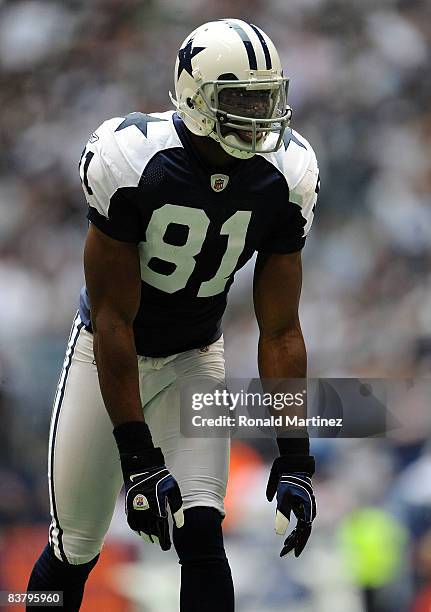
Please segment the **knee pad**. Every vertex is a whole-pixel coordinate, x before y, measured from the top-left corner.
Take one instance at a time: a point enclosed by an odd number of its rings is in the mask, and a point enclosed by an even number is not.
[[[224,548],[222,528],[221,527],[222,517],[217,509],[209,507],[192,507],[184,511],[185,520],[184,525],[181,529],[174,527],[173,534],[173,542],[178,555],[180,564],[185,565],[197,563],[226,563],[227,560]]]

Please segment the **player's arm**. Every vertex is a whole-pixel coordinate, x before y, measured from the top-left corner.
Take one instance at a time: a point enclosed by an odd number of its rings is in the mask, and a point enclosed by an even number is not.
[[[264,378],[306,378],[306,349],[301,329],[298,311],[302,281],[302,274],[301,251],[290,254],[259,254],[256,262],[254,280],[254,300],[256,316],[260,331],[258,351],[258,361],[260,376]]]
[[[139,307],[141,282],[137,244],[118,241],[109,237],[91,224],[88,232],[84,254],[84,264],[87,289],[90,299],[94,349],[101,390],[105,405],[115,427],[114,434],[119,450],[126,491],[126,509],[129,526],[151,542],[159,542],[162,549],[167,551],[171,547],[166,509],[168,501],[178,528],[183,525],[182,501],[178,484],[167,469],[161,449],[154,447],[149,429],[144,420],[139,391],[139,377],[133,329],[133,323]],[[165,486],[158,486],[162,480]]]
[[[81,159],[80,174],[89,208],[88,217],[91,221],[84,250],[84,263],[86,283],[90,304],[94,351],[102,396],[108,413],[114,425],[113,433],[118,447],[126,493],[125,506],[129,526],[148,541],[159,542],[163,551],[171,547],[167,510],[168,503],[178,528],[184,523],[181,494],[178,484],[167,468],[161,448],[154,446],[150,430],[144,419],[140,396],[138,362],[135,345],[133,325],[139,308],[141,295],[141,279],[138,247],[140,220],[139,213],[133,201],[122,195],[121,187],[130,168],[124,165],[124,157],[118,152],[112,130],[118,122],[118,118],[102,125],[89,141]]]
[[[289,379],[305,379],[307,367],[306,349],[299,318],[299,305],[302,282],[302,270],[301,251],[287,254],[275,254],[259,253],[256,261],[253,288],[255,312],[259,328],[258,361],[259,373],[264,385],[271,387],[273,391],[287,393],[292,391],[292,384],[289,384]],[[309,443],[307,429],[287,431],[288,427],[281,428],[287,437],[277,436],[277,442],[281,454],[309,455]],[[304,401],[300,416],[306,418],[306,405]],[[287,408],[283,412],[283,416],[294,416]],[[277,386],[270,382],[277,378]],[[281,434],[280,429],[276,434]]]
[[[307,366],[306,351],[298,313],[302,281],[301,250],[312,224],[320,185],[317,159],[309,143],[299,135],[295,135],[296,142],[286,148],[283,168],[289,188],[288,202],[281,202],[274,224],[260,247],[255,269],[254,286],[254,296],[255,310],[260,332],[258,355],[259,369],[264,389],[266,381],[274,380],[268,386],[278,393],[292,392],[292,384],[287,380],[305,378]],[[315,468],[314,459],[311,455],[307,429],[292,428],[290,417],[306,417],[306,402],[301,406],[285,406],[281,414],[284,426],[277,433],[277,442],[280,454],[272,466],[266,493],[270,502],[277,494],[277,505],[275,531],[282,536],[286,532],[292,510],[298,520],[296,527],[285,541],[281,556],[293,550],[299,557],[310,536],[312,522],[317,514],[311,479]]]
[[[301,251],[288,254],[259,254],[256,262],[254,282],[254,296],[255,310],[260,332],[258,354],[259,371],[262,379],[275,379],[306,378],[306,351],[298,314],[302,278]],[[280,455],[273,463],[267,487],[267,497],[270,502],[277,493],[277,507],[275,525],[275,532],[284,536],[288,527],[292,510],[297,519],[297,525],[285,541],[280,557],[294,550],[295,556],[299,556],[304,548],[311,533],[311,526],[316,514],[316,507],[311,480],[314,470],[314,458],[309,455],[309,439],[306,431],[298,432],[292,431],[287,438],[277,437]],[[276,391],[288,391],[290,386],[280,382]]]
[[[114,426],[127,422],[144,420],[139,391],[138,370],[133,328],[133,323],[139,307],[141,286],[138,249],[136,244],[119,241],[109,237],[90,223],[84,251],[84,263],[86,284],[91,306],[91,315],[94,338],[93,343],[101,390],[105,405]]]
[[[298,313],[302,281],[301,250],[312,224],[319,190],[319,172],[316,157],[310,145],[302,138],[286,150],[286,167],[290,168],[288,179],[289,186],[288,201],[279,202],[278,211],[271,229],[260,246],[255,268],[254,285],[254,299],[256,316],[260,331],[258,360],[261,379],[276,379],[305,378],[307,366],[306,351]],[[292,451],[293,443],[289,443],[289,450]],[[285,443],[281,452],[287,451]]]

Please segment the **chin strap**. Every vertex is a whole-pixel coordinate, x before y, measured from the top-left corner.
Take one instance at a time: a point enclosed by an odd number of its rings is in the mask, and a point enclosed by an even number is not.
[[[214,140],[216,140],[223,149],[227,153],[232,156],[239,159],[249,159],[255,155],[257,151],[255,152],[242,150],[237,148],[233,146],[229,146],[229,141],[231,141],[238,146],[241,144],[237,142],[240,139],[233,134],[229,134],[221,139],[214,130],[210,135]]]
[[[254,152],[240,149],[241,143],[238,137],[231,133],[222,139],[218,134],[216,128],[216,120],[214,120],[214,125],[212,131],[207,134],[190,130],[196,135],[205,137],[206,136],[210,137],[220,145],[226,153],[238,159],[251,159],[259,150]],[[174,97],[170,91],[169,96],[173,105],[184,121],[186,116],[189,122],[194,122],[200,131],[204,132],[204,130],[200,128],[198,123],[182,106]],[[232,141],[232,146],[229,146],[229,141]],[[185,121],[186,127],[190,128]]]

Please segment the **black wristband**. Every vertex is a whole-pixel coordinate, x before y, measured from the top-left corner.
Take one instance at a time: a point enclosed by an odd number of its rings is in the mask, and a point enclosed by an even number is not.
[[[133,421],[131,422],[124,423],[114,428],[113,432],[118,448],[120,455],[128,454],[140,454],[144,451],[154,449],[151,433],[147,424],[143,421]]]
[[[307,455],[294,455],[290,455],[279,457],[275,460],[273,465],[280,475],[283,473],[296,472],[303,472],[307,474],[311,477],[314,473],[315,469],[315,460],[313,456]]]
[[[280,455],[280,456],[297,455],[310,455],[310,446],[308,434],[303,437],[277,437],[277,443]]]

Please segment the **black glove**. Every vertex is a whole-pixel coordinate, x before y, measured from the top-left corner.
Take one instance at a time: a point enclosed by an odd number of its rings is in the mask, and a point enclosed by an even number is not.
[[[129,526],[146,540],[155,543],[159,543],[162,550],[169,550],[171,546],[169,530],[167,508],[168,503],[177,528],[181,528],[184,523],[183,505],[180,490],[178,484],[165,465],[164,457],[160,448],[154,448],[148,426],[143,422],[131,422],[120,425],[114,429],[114,435],[118,445],[125,486],[125,509]]]
[[[302,553],[311,533],[312,523],[316,515],[316,504],[311,481],[311,477],[314,472],[314,456],[287,455],[278,458],[274,461],[269,477],[266,494],[268,501],[272,500],[277,493],[277,506],[275,524],[275,530],[277,534],[284,535],[289,525],[291,510],[297,518],[297,525],[284,542],[284,546],[280,554],[281,557],[294,550],[296,558]]]

